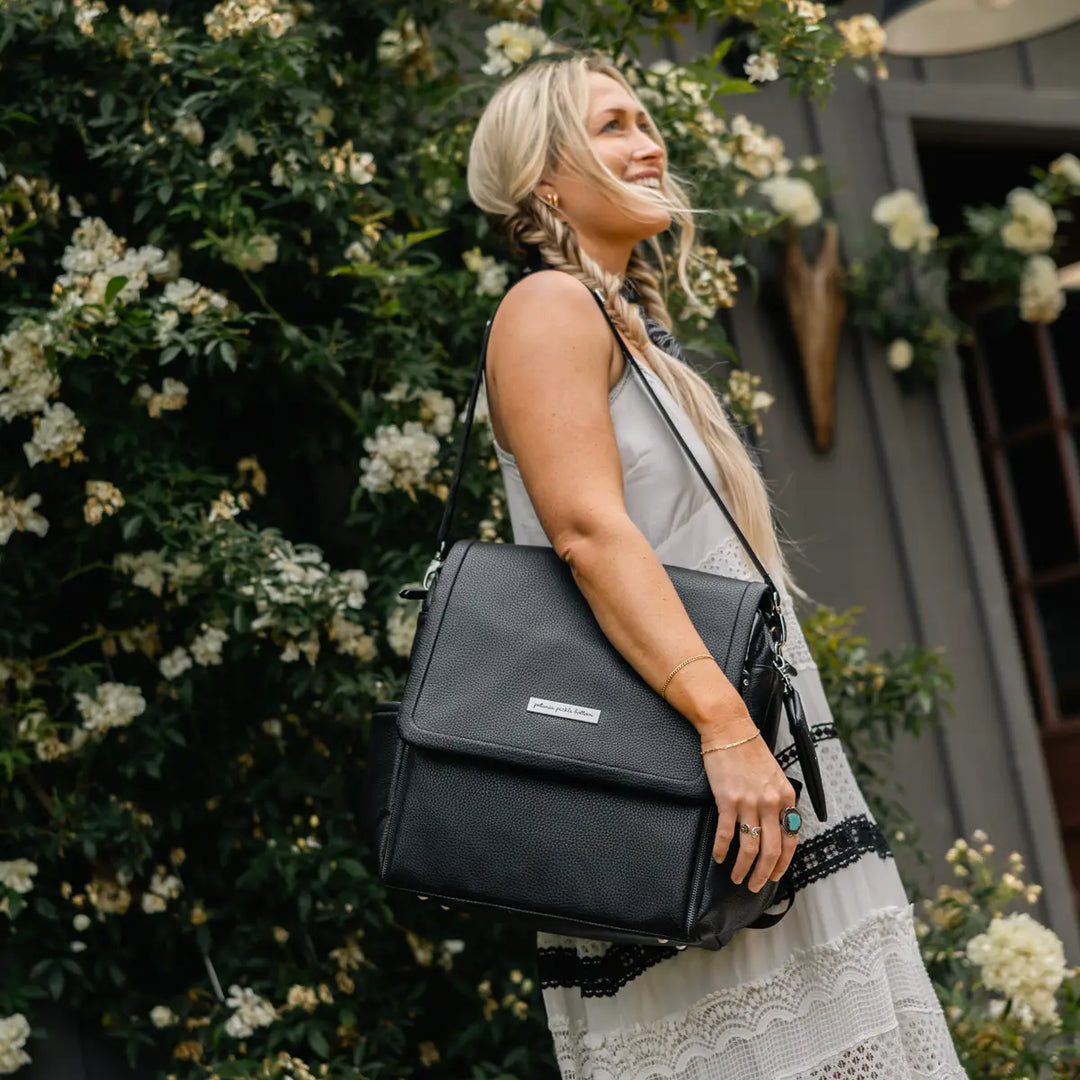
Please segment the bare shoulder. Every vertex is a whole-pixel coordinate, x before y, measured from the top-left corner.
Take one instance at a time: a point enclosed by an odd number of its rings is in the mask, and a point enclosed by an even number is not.
[[[606,360],[609,350],[607,325],[593,295],[585,285],[568,274],[556,271],[531,273],[513,286],[500,306],[492,327],[492,349],[498,354],[518,351],[521,347],[530,348],[541,342],[549,346],[563,346],[572,341],[585,351],[592,352]]]

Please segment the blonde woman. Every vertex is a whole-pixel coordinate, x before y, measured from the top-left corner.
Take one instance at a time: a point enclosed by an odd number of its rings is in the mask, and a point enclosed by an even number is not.
[[[487,397],[516,543],[551,545],[567,563],[606,636],[643,679],[659,690],[674,670],[667,697],[700,734],[703,748],[738,744],[704,758],[719,810],[715,858],[739,845],[732,877],[756,890],[791,867],[798,896],[790,913],[773,928],[741,931],[722,951],[618,945],[540,934],[539,967],[548,1019],[564,1080],[908,1080],[964,1076],[919,954],[910,909],[884,838],[861,796],[836,737],[822,687],[784,590],[797,683],[812,726],[830,804],[827,825],[805,808],[803,828],[793,837],[782,828],[778,812],[794,803],[795,752],[783,733],[775,756],[763,745],[740,697],[714,661],[681,663],[706,651],[662,565],[680,565],[747,579],[755,577],[738,542],[630,368],[588,288],[602,290],[608,312],[687,441],[775,579],[790,584],[760,475],[706,382],[681,360],[647,248],[651,239],[675,226],[684,268],[693,232],[684,195],[668,171],[664,143],[632,89],[611,64],[592,57],[564,56],[529,65],[497,91],[482,116],[471,149],[468,172],[470,195],[536,268],[509,291],[493,322],[487,364]]]

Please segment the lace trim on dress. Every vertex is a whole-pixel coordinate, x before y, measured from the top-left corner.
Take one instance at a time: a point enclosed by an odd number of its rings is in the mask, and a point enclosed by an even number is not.
[[[681,951],[671,946],[654,946],[577,941],[572,945],[541,946],[537,949],[540,987],[576,987],[584,998],[613,997],[625,986],[660,962]],[[789,873],[793,888],[798,891],[853,864],[865,854],[875,853],[883,859],[891,855],[883,833],[873,821],[865,817],[850,818],[808,840],[799,842]]]
[[[681,1015],[606,1033],[586,1030],[565,1016],[549,1017],[563,1080],[919,1080],[964,1080],[944,1019],[919,954],[909,907],[880,909],[834,940],[794,952],[785,965],[759,981],[713,991]]]
[[[732,533],[704,557],[695,568],[701,570],[740,580],[760,580],[759,576],[750,563],[738,538]],[[794,608],[790,595],[784,593],[781,605],[788,630],[788,637],[784,652],[786,658],[799,670],[816,667]]]
[[[852,865],[865,855],[873,853],[883,860],[893,856],[883,832],[876,822],[863,814],[845,820],[814,837],[799,841],[788,872],[795,892]]]
[[[812,740],[815,744],[827,740],[839,738],[834,724],[829,722],[814,725],[810,728]],[[797,752],[794,742],[776,754],[777,761],[781,768],[786,770],[797,761]]]

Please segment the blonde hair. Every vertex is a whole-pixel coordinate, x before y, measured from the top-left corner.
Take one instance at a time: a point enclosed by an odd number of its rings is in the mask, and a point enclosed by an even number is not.
[[[558,162],[594,182],[631,216],[640,212],[644,199],[654,209],[659,201],[679,231],[676,270],[681,286],[693,303],[693,290],[685,275],[694,235],[691,204],[675,179],[665,170],[662,191],[636,190],[618,180],[594,154],[586,129],[590,72],[610,76],[636,98],[633,89],[611,61],[598,56],[566,55],[544,59],[527,66],[498,89],[483,112],[470,146],[467,187],[475,204],[494,217],[516,252],[536,248],[548,266],[566,272],[602,294],[608,312],[624,336],[635,345],[687,415],[711,453],[726,490],[729,509],[772,576],[790,585],[790,577],[773,525],[766,485],[707,381],[687,364],[665,353],[651,341],[639,308],[622,294],[623,278],[606,270],[581,249],[574,230],[534,193],[544,174]],[[646,313],[668,328],[672,324],[656,272],[641,243],[633,250],[625,276],[634,285]],[[647,242],[663,267],[659,242]],[[662,137],[653,124],[654,138],[663,146]]]

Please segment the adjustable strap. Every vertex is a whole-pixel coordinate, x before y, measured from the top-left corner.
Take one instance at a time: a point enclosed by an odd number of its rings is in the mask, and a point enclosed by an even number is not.
[[[773,592],[778,618],[780,614],[779,593],[771,577],[721,497],[689,447],[627,346],[605,306],[603,295],[598,291],[590,290],[616,338],[625,361],[637,375],[709,493],[722,512],[764,583]],[[431,574],[444,561],[448,548],[448,541],[463,470],[468,450],[479,392],[485,371],[487,350],[492,324],[499,305],[497,305],[485,328],[478,364],[471,389],[454,469],[437,535],[436,554],[425,578],[425,587]]]

